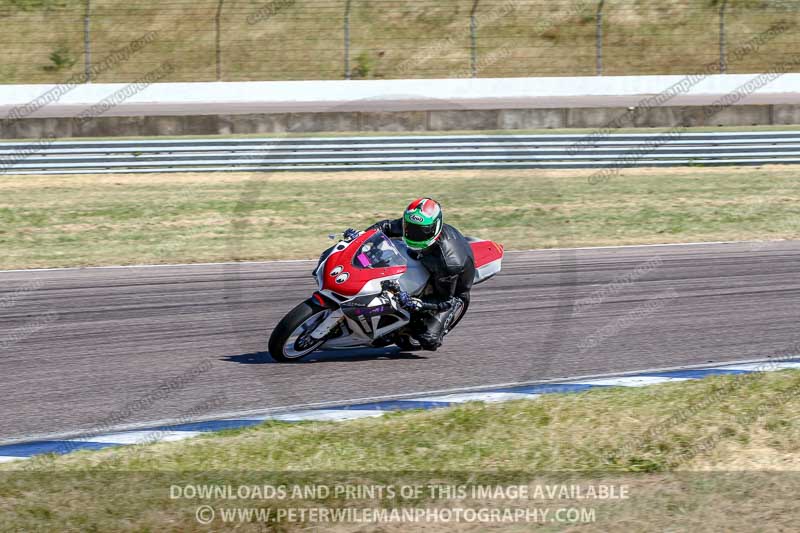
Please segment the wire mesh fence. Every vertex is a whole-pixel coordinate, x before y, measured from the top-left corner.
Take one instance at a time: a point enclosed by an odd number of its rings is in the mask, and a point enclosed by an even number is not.
[[[0,0],[0,20],[5,30],[0,36],[0,83],[55,83],[70,78],[83,82],[131,82],[170,64],[172,68],[166,81],[349,79],[562,76],[763,72],[773,63],[792,60],[800,51],[800,0],[255,0],[167,0],[157,3],[140,0]],[[156,36],[122,59],[108,61],[147,35]]]

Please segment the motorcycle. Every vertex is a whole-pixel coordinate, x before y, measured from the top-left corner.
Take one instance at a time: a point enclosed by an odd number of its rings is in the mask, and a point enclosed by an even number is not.
[[[395,344],[405,351],[420,349],[412,335],[415,317],[397,302],[397,293],[402,290],[415,297],[424,297],[431,290],[428,283],[430,275],[422,263],[412,257],[402,239],[393,240],[376,228],[361,233],[352,240],[343,239],[323,253],[313,273],[320,288],[310,298],[295,307],[276,326],[269,339],[269,353],[275,361],[285,363],[298,362],[318,349],[348,349],[364,347],[384,347]],[[476,270],[474,284],[482,283],[500,272],[504,251],[503,246],[494,242],[467,237],[474,256]],[[468,304],[455,298],[453,311],[445,327],[445,335],[455,327],[467,311]]]

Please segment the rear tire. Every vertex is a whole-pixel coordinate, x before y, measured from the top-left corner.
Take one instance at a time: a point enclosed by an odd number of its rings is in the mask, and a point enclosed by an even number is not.
[[[299,362],[319,348],[326,340],[314,341],[305,334],[313,330],[327,315],[330,310],[318,305],[312,301],[305,301],[296,306],[280,321],[271,334],[268,346],[271,357],[276,361],[282,363],[294,363]]]

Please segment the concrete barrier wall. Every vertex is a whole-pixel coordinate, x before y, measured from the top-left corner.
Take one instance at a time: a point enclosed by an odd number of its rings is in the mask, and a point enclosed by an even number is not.
[[[60,85],[0,85],[0,111],[5,116],[14,109],[17,118],[54,116],[66,116],[53,110],[88,107],[133,87],[107,115],[122,114],[126,107],[150,106],[149,115],[174,115],[181,107],[209,106],[204,112],[191,114],[215,114],[229,112],[230,108],[258,105],[267,110],[290,112],[321,112],[344,104],[352,111],[374,111],[377,104],[382,110],[401,101],[424,105],[425,101],[450,103],[458,107],[462,102],[593,97],[622,97],[655,95],[672,90],[676,97],[697,97],[707,95],[723,95],[739,90],[759,74],[643,76],[448,79],[244,82]],[[782,74],[764,85],[753,87],[752,96],[797,93],[800,89],[800,74]],[[498,107],[494,104],[489,104],[490,109]],[[594,107],[606,107],[595,103]]]
[[[512,130],[562,128],[602,128],[621,117],[626,119],[618,122],[620,127],[711,126],[786,125],[800,124],[800,105],[749,105],[726,108],[707,121],[701,106],[653,108],[630,113],[627,108],[579,108],[421,111],[411,112],[347,112],[216,115],[129,117],[101,117],[84,122],[68,118],[31,118],[4,124],[0,129],[0,138],[19,139],[53,136],[62,138],[87,137],[241,134],[263,133],[268,134],[328,132],[409,132],[475,130]]]
[[[7,118],[0,121],[0,138],[149,136],[160,135],[267,134],[329,132],[398,132],[475,130],[503,130],[604,127],[615,121],[618,127],[785,125],[800,123],[800,74],[784,74],[759,85],[751,83],[760,75],[745,75],[549,78],[361,81],[201,83],[169,83],[137,86],[135,91],[123,84],[93,84],[72,86],[0,85],[0,113]],[[738,91],[744,94],[732,105],[707,118],[703,107]],[[123,90],[125,99],[112,98]]]

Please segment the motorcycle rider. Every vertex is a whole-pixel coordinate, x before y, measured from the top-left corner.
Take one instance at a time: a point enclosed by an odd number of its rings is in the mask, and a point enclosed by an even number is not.
[[[419,260],[431,274],[429,285],[433,292],[423,300],[412,297],[405,291],[398,292],[397,301],[421,320],[422,327],[420,331],[415,332],[414,337],[423,349],[434,351],[441,345],[447,322],[458,304],[468,305],[475,274],[474,257],[468,241],[457,229],[443,222],[442,208],[439,203],[429,198],[419,198],[408,205],[402,218],[382,220],[368,229],[379,229],[389,237],[402,237],[412,257]],[[357,230],[349,229],[344,234],[347,240],[358,236]]]

